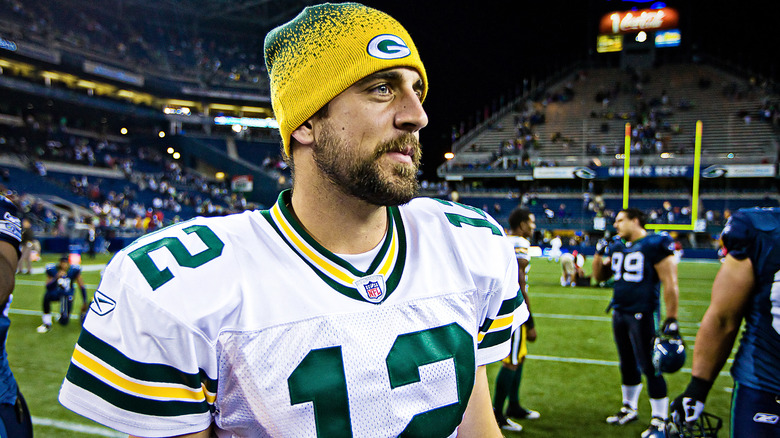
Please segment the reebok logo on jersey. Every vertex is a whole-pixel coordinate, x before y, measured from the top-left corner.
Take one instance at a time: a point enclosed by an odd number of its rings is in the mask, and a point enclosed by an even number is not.
[[[90,306],[91,311],[98,315],[103,316],[113,311],[116,305],[116,301],[110,298],[99,290],[95,292],[93,300]]]
[[[373,57],[386,60],[403,58],[410,55],[411,51],[403,40],[399,36],[388,34],[384,34],[375,37],[370,41],[367,47],[368,54]]]
[[[753,418],[753,421],[758,423],[773,424],[777,424],[780,417],[777,415],[765,413],[756,413]]]

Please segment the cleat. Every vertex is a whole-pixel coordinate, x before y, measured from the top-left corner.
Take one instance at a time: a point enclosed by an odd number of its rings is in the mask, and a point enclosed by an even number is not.
[[[522,407],[517,408],[508,408],[506,412],[506,416],[509,417],[521,420],[526,419],[536,419],[540,418],[540,413],[537,411],[526,409]]]
[[[633,421],[638,420],[638,415],[636,410],[627,405],[623,405],[617,413],[611,416],[607,417],[606,421],[608,424],[623,425]]]
[[[500,428],[503,430],[515,432],[520,432],[524,429],[521,425],[505,417],[498,411],[494,410],[495,418]]]
[[[665,425],[665,421],[658,417],[654,417],[651,419],[650,426],[641,434],[641,438],[666,438]]]
[[[38,326],[36,330],[39,334],[47,333],[51,330],[51,326],[49,325],[43,324],[39,326]]]
[[[505,423],[504,424],[500,424],[500,428],[503,430],[515,432],[521,432],[524,428],[519,424],[510,419],[504,419]]]

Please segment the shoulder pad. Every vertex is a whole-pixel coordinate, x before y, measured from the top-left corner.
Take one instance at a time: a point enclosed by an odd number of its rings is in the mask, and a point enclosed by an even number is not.
[[[751,223],[757,230],[765,232],[770,232],[776,229],[780,228],[780,210],[772,208],[753,208],[755,209],[739,210],[734,214],[741,216],[743,215],[748,216]]]
[[[15,204],[9,200],[9,199],[4,196],[0,195],[0,209],[13,215],[17,215],[18,214],[18,210]]]

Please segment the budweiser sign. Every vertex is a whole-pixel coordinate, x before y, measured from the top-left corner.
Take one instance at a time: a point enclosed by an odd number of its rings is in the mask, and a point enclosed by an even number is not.
[[[669,29],[673,29],[678,27],[679,17],[677,10],[670,8],[663,8],[659,9],[647,9],[634,11],[612,12],[603,16],[600,22],[599,30],[601,34],[611,34],[632,33],[642,31],[651,31]]]

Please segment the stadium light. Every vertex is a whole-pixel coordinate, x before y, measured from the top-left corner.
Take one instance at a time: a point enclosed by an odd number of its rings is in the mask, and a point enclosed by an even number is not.
[[[166,136],[165,132],[161,130],[161,131],[158,132],[158,137],[160,138],[164,138]]]
[[[169,154],[173,154],[175,151],[173,147],[168,147],[167,149],[167,153]]]
[[[176,160],[178,160],[181,156],[179,152],[174,152],[172,155],[172,157]]]
[[[447,160],[450,160],[454,158],[455,156],[453,152],[447,152],[444,154],[444,158]]]
[[[128,132],[128,131],[126,127],[122,127],[120,130],[120,132],[122,135],[126,135]]]

